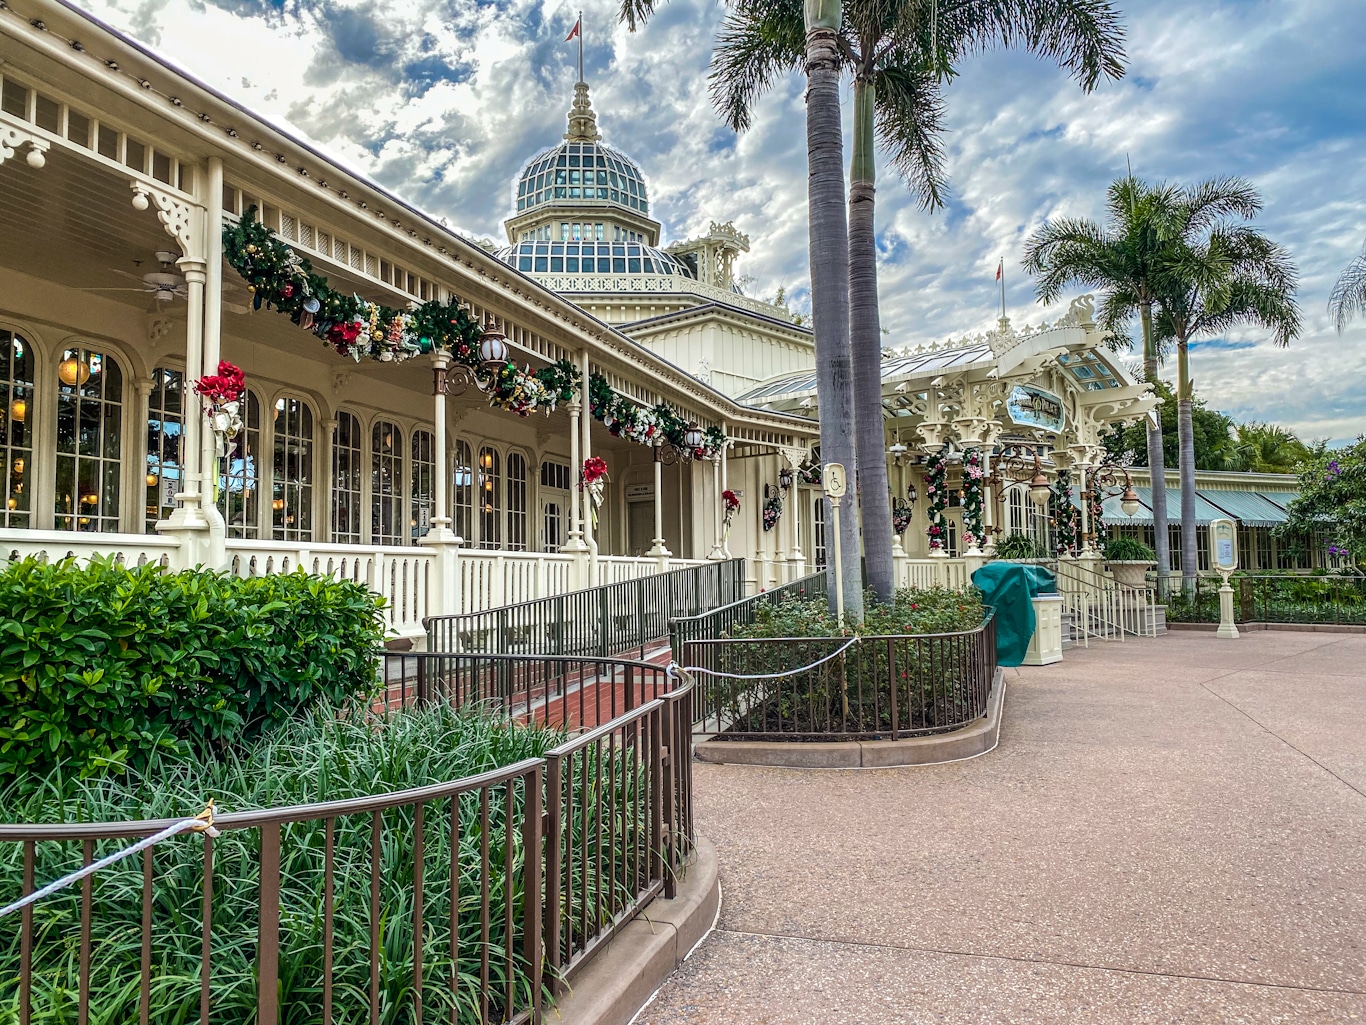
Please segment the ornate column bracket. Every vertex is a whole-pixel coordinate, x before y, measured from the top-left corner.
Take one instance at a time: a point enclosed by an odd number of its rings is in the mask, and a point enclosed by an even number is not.
[[[132,204],[138,211],[146,211],[154,202],[158,219],[167,233],[180,244],[182,254],[190,255],[198,251],[195,212],[198,208],[166,192],[151,187],[139,180],[134,180],[129,184],[133,192]]]
[[[35,169],[42,169],[45,165],[46,159],[45,155],[51,144],[35,134],[15,125],[7,123],[0,123],[0,165],[12,156],[21,146],[28,145],[29,151],[26,157],[26,162]]]

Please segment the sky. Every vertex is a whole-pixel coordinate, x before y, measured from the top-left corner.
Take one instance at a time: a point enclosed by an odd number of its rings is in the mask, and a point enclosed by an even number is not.
[[[1127,27],[1127,74],[1087,95],[1059,68],[1022,52],[988,52],[969,58],[948,90],[946,149],[951,198],[940,212],[925,213],[879,154],[878,227],[881,312],[887,345],[914,344],[989,329],[998,315],[997,261],[1004,260],[1007,309],[1016,325],[1056,319],[1067,307],[1041,308],[1020,263],[1024,240],[1050,217],[1102,217],[1105,187],[1130,165],[1139,177],[1190,183],[1217,175],[1243,175],[1266,200],[1257,224],[1289,249],[1299,268],[1304,331],[1284,350],[1253,327],[1193,345],[1191,363],[1197,393],[1236,418],[1278,421],[1306,437],[1342,442],[1366,432],[1366,320],[1337,335],[1325,310],[1333,282],[1366,242],[1366,7],[1364,0],[1115,0]],[[83,0],[86,7],[250,108],[289,128],[461,231],[502,242],[516,177],[526,160],[561,139],[576,73],[577,45],[564,42],[578,6],[539,0]],[[616,24],[614,4],[580,0],[584,4],[585,73],[605,139],[643,168],[666,243],[705,231],[710,221],[732,221],[751,237],[751,251],[738,265],[752,295],[771,296],[781,285],[799,308],[809,303],[803,84],[796,76],[778,82],[757,106],[753,128],[738,137],[719,121],[706,90],[710,43],[726,9],[712,0],[672,0],[635,34]]]

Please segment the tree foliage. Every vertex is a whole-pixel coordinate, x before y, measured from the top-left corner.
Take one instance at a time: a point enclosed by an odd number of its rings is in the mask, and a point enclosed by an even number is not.
[[[1301,470],[1298,497],[1289,504],[1287,522],[1275,529],[1276,536],[1306,545],[1316,532],[1326,536],[1330,554],[1346,554],[1359,564],[1366,561],[1366,437],[1359,437],[1353,445],[1314,453]]]
[[[1235,421],[1226,414],[1210,408],[1204,399],[1195,398],[1192,408],[1192,420],[1195,451],[1195,466],[1197,470],[1225,470],[1237,468],[1231,431],[1236,427]],[[1146,419],[1137,423],[1109,431],[1102,437],[1107,452],[1130,465],[1147,467],[1146,437]],[[1158,410],[1161,421],[1164,452],[1164,466],[1171,467],[1178,463],[1177,404],[1173,387],[1167,382],[1159,381],[1154,388],[1163,401]]]

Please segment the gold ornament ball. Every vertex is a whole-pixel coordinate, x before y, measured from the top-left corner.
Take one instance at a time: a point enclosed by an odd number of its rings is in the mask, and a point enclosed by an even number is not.
[[[248,290],[251,294],[256,292],[256,285],[248,285]]]
[[[253,254],[257,252],[257,247],[253,244],[247,244],[246,251]]]
[[[374,341],[382,341],[384,337],[383,332],[379,331],[375,331],[372,336]]]

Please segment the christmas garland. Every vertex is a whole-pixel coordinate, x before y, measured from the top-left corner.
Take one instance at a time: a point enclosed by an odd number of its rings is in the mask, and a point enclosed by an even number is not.
[[[926,531],[931,551],[945,549],[947,540],[946,521],[944,515],[949,503],[947,480],[947,460],[942,452],[929,455],[926,464],[927,513],[929,522]]]
[[[963,542],[964,550],[971,550],[986,540],[983,516],[983,483],[985,475],[981,450],[970,448],[964,452],[963,473],[963,489],[964,523]]]
[[[1093,541],[1093,548],[1102,551],[1108,536],[1108,529],[1104,521],[1103,495],[1096,482],[1097,468],[1083,474],[1083,490],[1090,493],[1088,514],[1089,526]]]
[[[1056,551],[1059,555],[1066,554],[1076,555],[1079,546],[1080,536],[1079,523],[1080,515],[1071,498],[1071,469],[1063,468],[1057,471],[1057,479],[1050,492],[1049,503],[1049,521],[1054,530]]]
[[[559,403],[569,401],[580,382],[580,371],[567,359],[533,372],[510,361],[494,370],[486,366],[479,347],[483,331],[459,300],[443,303],[432,299],[410,310],[400,310],[337,291],[303,258],[257,219],[254,205],[235,224],[224,227],[223,244],[227,261],[249,285],[255,309],[274,308],[345,356],[359,362],[364,356],[383,362],[400,362],[436,349],[448,351],[453,360],[472,369],[492,405],[525,416],[537,411],[552,412]],[[699,459],[713,455],[727,443],[723,430],[713,426],[704,431],[705,443],[694,451],[685,447],[685,436],[690,427],[666,402],[647,410],[616,394],[603,376],[593,374],[589,387],[592,412],[614,435],[651,446],[659,433],[679,449]]]
[[[709,427],[703,432],[704,444],[693,449],[687,445],[686,436],[693,425],[686,421],[668,403],[660,403],[652,407],[643,407],[614,391],[605,378],[595,374],[590,379],[589,393],[591,414],[606,426],[611,435],[653,447],[661,436],[687,457],[702,459],[715,455],[728,442],[725,433],[718,427]]]
[[[797,475],[799,481],[805,484],[815,486],[820,486],[822,482],[822,466],[818,463],[813,463],[798,468]]]

